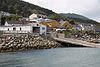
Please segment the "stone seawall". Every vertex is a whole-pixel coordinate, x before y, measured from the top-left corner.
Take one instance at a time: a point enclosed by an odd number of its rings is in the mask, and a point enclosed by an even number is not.
[[[4,34],[0,36],[0,52],[5,52],[20,51],[34,49],[45,49],[56,48],[63,47],[61,44],[53,40],[47,40],[45,39],[40,36],[35,35],[31,34]]]

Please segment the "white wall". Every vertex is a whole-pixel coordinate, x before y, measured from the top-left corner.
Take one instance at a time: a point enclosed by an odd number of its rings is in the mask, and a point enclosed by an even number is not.
[[[33,14],[29,16],[30,21],[42,22],[46,20],[45,19],[48,17],[46,15],[38,14],[34,14],[33,12]]]
[[[37,14],[33,14],[29,16],[30,21],[31,20],[36,19],[38,19]]]
[[[42,34],[46,35],[46,30],[47,32],[46,27],[47,26],[37,23],[30,23],[27,25],[23,25],[11,26],[0,26],[0,31],[4,31],[6,33],[35,33],[33,32],[32,31],[33,27],[40,27],[40,33],[38,33],[42,35]],[[16,28],[16,30],[13,30],[13,28]],[[21,27],[21,31],[20,29]],[[8,31],[8,29],[9,29],[9,30]]]
[[[32,33],[32,29],[31,26],[1,26],[0,29],[0,31],[4,31],[6,33]],[[16,30],[13,30],[13,28],[16,28]],[[21,27],[21,31],[20,29]],[[8,29],[9,29],[9,30],[8,31]]]
[[[47,29],[45,25],[40,24],[40,34],[42,34],[46,35]]]
[[[46,35],[47,28],[45,27],[47,26],[37,23],[29,23],[29,25],[31,25],[33,27],[40,27],[40,34],[45,34]],[[43,30],[43,28],[44,28],[44,29]]]

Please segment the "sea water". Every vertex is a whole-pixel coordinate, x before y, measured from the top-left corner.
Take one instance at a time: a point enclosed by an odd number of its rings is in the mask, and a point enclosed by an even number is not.
[[[84,48],[86,47],[82,48],[81,47],[79,48],[59,48],[53,49],[37,50],[26,51],[18,52],[12,52],[4,53],[0,53],[0,67],[100,67],[100,48]]]

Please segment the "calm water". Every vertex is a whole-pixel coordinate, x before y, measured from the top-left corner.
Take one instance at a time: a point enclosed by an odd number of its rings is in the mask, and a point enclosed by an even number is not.
[[[29,51],[20,52],[6,53],[1,53],[0,56],[0,67],[100,67],[100,48],[58,48],[56,49],[39,50],[35,50]]]

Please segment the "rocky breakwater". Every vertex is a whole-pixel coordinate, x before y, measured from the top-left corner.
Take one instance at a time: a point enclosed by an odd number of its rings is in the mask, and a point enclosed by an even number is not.
[[[56,48],[61,47],[63,46],[55,41],[51,40],[47,40],[43,38],[40,36],[35,35],[31,34],[12,34],[14,35],[9,34],[11,35],[4,35],[0,36],[0,52],[7,52],[16,51],[20,51],[32,49],[45,49]]]
[[[85,32],[79,31],[81,32],[76,32],[72,33],[68,36],[65,37],[70,38],[71,38],[80,40],[89,42],[96,43],[100,43],[100,33],[89,32]]]
[[[86,33],[84,34],[82,34],[76,35],[76,38],[80,40],[91,42],[96,43],[100,43],[100,34],[88,33],[90,34]]]

